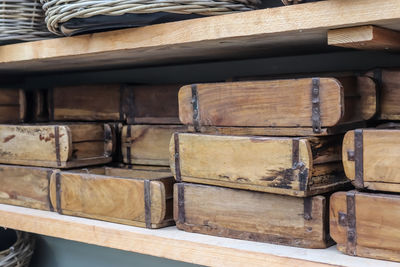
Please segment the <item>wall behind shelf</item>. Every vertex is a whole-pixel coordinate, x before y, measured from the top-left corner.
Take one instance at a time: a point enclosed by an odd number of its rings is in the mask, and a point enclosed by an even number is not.
[[[87,244],[58,238],[43,236],[37,236],[37,245],[35,253],[31,263],[30,267],[157,267],[192,267],[201,266],[192,264],[145,255],[114,249]]]

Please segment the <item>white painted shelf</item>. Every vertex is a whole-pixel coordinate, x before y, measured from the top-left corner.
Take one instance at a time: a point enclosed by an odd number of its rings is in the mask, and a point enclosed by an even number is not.
[[[309,266],[329,266],[333,265],[366,267],[387,266],[400,266],[398,263],[348,256],[341,253],[333,246],[327,249],[307,249],[284,246],[225,238],[189,233],[178,230],[174,227],[154,230],[122,225],[100,221],[61,215],[51,212],[0,204],[0,226],[11,228],[34,233],[128,251],[192,263],[211,266],[298,266],[302,265]]]

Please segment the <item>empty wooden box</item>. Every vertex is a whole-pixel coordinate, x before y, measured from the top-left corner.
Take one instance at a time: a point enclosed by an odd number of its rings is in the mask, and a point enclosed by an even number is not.
[[[51,176],[55,174],[52,169],[34,167],[30,167],[11,165],[0,165],[0,203],[20,206],[44,210],[53,210],[49,197],[49,187]]]
[[[341,78],[313,78],[261,81],[232,82],[224,83],[196,84],[182,87],[179,92],[179,116],[182,123],[192,126],[190,130],[200,132],[241,135],[289,135],[293,136],[318,135],[325,135],[344,131],[352,123],[370,119],[376,113],[376,90],[374,81],[368,77],[343,77]]]
[[[26,96],[24,90],[12,89],[0,89],[0,123],[14,123],[21,122],[25,121],[26,115]]]
[[[395,192],[400,192],[400,130],[370,129],[357,129],[357,130],[346,133],[343,143],[343,164],[346,175],[353,183],[357,188],[366,188],[371,190],[375,190]]]
[[[172,135],[176,132],[180,132],[185,131],[187,127],[182,125],[128,125],[123,127],[121,137],[121,149],[123,157],[123,162],[127,164],[143,164],[152,165],[169,166],[169,143]]]
[[[106,163],[112,161],[113,141],[112,128],[106,124],[82,124],[76,123],[74,124],[44,125],[0,125],[0,163],[63,168],[68,168],[80,166],[93,165]]]
[[[163,124],[173,124],[179,123],[178,112],[178,102],[177,98],[179,87],[178,85],[133,86],[116,84],[106,85],[90,85],[57,87],[49,90],[48,99],[48,107],[50,120],[69,120],[92,121],[96,120],[111,121],[125,121],[129,124],[138,123]]]
[[[332,191],[349,183],[343,172],[341,157],[341,136],[296,138],[282,137],[256,137],[213,135],[186,133],[177,133],[171,138],[170,151],[171,169],[177,181],[191,182],[282,194],[304,197]]]
[[[363,193],[355,191],[348,192],[337,192],[332,195],[330,201],[330,232],[332,237],[337,243],[337,248],[341,251],[350,255],[396,261],[400,261],[400,250],[399,246],[400,240],[400,195]]]
[[[57,172],[52,178],[50,182],[50,200],[56,211],[63,214],[96,219],[148,228],[158,228],[173,224],[172,210],[173,206],[172,197],[174,180],[172,176],[169,172],[162,172],[112,168],[100,168],[69,172]]]
[[[332,244],[329,234],[327,202],[324,196],[316,196],[308,198],[301,198],[264,193],[213,186],[179,183],[174,186],[174,218],[178,228],[185,231],[233,238],[311,248],[324,248]]]

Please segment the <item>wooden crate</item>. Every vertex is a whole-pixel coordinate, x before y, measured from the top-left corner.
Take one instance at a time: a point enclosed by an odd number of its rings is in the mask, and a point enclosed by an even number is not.
[[[304,197],[333,191],[350,183],[344,174],[341,159],[341,146],[342,136],[312,137],[303,138],[275,137],[255,137],[212,135],[188,133],[177,133],[171,138],[170,149],[170,157],[171,169],[177,181],[192,182],[281,194]]]
[[[24,91],[19,89],[0,89],[0,123],[16,123],[25,121],[27,112],[26,108],[26,96]]]
[[[12,165],[0,165],[0,203],[20,206],[44,210],[53,210],[53,207],[50,202],[49,195],[49,188],[50,180],[54,173],[52,169],[33,167],[28,167]]]
[[[232,189],[222,187],[201,185],[185,183],[179,183],[174,185],[174,218],[178,228],[185,231],[254,241],[281,244],[300,247],[313,248],[324,248],[332,244],[328,229],[328,214],[326,200],[324,196],[317,196],[306,198],[300,198],[289,196]]]
[[[338,192],[332,195],[330,201],[330,232],[332,237],[337,243],[337,248],[342,252],[350,255],[395,261],[400,261],[400,252],[399,248],[400,236],[399,230],[400,214],[400,195],[384,194],[366,193],[354,191],[348,192]]]
[[[179,114],[181,122],[192,126],[189,130],[198,132],[241,135],[275,135],[279,136],[286,135],[294,136],[315,135],[324,135],[342,132],[353,127],[354,123],[370,119],[376,113],[376,91],[375,84],[371,78],[350,76],[337,78],[312,78],[260,81],[252,81],[200,84],[182,87],[179,93]]]
[[[174,180],[171,174],[167,172],[113,168],[96,168],[70,172],[62,171],[53,176],[50,182],[50,200],[55,209],[61,214],[77,216],[102,220],[141,227],[154,228],[158,228],[173,224],[172,210],[173,206],[172,197]]]
[[[378,114],[378,118],[385,120],[400,120],[400,107],[398,104],[398,100],[400,97],[400,69],[386,69],[382,70],[378,68],[377,70],[367,73],[367,75],[375,79],[377,84],[379,87],[379,97]]]
[[[127,125],[122,128],[121,141],[121,149],[123,157],[123,162],[127,164],[139,164],[152,165],[169,166],[169,143],[172,135],[176,132],[181,132],[187,130],[187,127],[182,125]]]
[[[66,168],[91,165],[103,164],[112,161],[113,143],[112,128],[107,124],[72,123],[70,124],[42,125],[0,125],[0,159],[0,163],[26,165],[49,167]]]
[[[358,129],[354,131],[349,131],[345,136],[343,142],[343,164],[346,175],[353,183],[357,188],[393,192],[400,192],[400,130],[376,129]]]
[[[57,87],[49,90],[48,99],[48,107],[50,120],[61,121],[67,120],[80,121],[125,121],[129,124],[137,123],[160,124],[174,124],[179,123],[178,112],[178,102],[177,98],[179,86],[177,85],[134,86],[115,84],[104,84],[102,85],[90,85]]]

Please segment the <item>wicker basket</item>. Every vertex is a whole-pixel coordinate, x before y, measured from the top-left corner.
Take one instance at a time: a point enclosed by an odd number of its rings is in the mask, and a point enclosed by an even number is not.
[[[48,31],[44,22],[44,14],[41,3],[37,0],[2,0],[0,8],[0,44],[11,43],[21,41],[31,41],[44,39],[55,36]]]
[[[142,14],[165,13],[183,14],[212,15],[217,15],[243,11],[254,10],[259,2],[259,0],[41,0],[45,11],[46,19],[46,23],[49,30],[54,33],[60,35],[64,34],[60,27],[64,23],[72,19],[80,19],[89,18],[97,16],[121,16],[127,14]]]
[[[34,239],[32,235],[28,233],[9,229],[0,228],[0,246],[4,250],[0,250],[0,267],[28,267],[34,250],[35,243]]]

